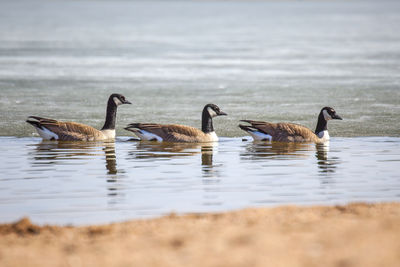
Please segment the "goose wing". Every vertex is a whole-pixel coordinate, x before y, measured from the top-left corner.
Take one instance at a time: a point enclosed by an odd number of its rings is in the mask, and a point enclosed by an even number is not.
[[[94,140],[102,136],[102,132],[90,126],[84,124],[73,122],[61,122],[56,120],[34,116],[30,116],[29,119],[33,119],[36,120],[36,127],[45,128],[54,133],[58,136],[58,140],[69,141],[87,141]]]
[[[261,121],[243,120],[243,121],[248,123],[252,126],[248,126],[271,136],[274,141],[285,142],[314,142],[318,139],[315,133],[306,127],[298,124],[290,123],[273,123]]]
[[[159,137],[164,141],[169,142],[197,142],[205,135],[202,131],[196,128],[188,126],[183,125],[171,124],[166,125],[162,124],[146,123],[133,123],[128,125],[125,129],[134,132],[134,133],[139,131],[139,133],[145,131],[150,133]]]

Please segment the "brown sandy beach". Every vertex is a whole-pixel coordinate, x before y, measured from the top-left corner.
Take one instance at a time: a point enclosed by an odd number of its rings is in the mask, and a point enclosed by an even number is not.
[[[360,203],[341,206],[326,206],[306,207],[286,206],[274,208],[261,208],[214,214],[190,215],[179,216],[171,215],[149,220],[136,220],[108,225],[79,227],[37,226],[25,219],[13,224],[0,224],[0,266],[192,266],[360,266],[400,266],[400,203],[365,204]]]

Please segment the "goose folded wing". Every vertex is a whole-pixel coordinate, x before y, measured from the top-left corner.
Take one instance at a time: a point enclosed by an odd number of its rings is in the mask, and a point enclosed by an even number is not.
[[[250,123],[252,127],[264,133],[272,136],[274,141],[282,142],[295,141],[301,142],[306,141],[315,141],[316,136],[311,130],[304,126],[292,123],[273,123],[261,121],[244,120],[244,122]]]
[[[276,136],[275,140],[278,141],[297,141],[295,142],[313,141],[316,137],[316,136],[311,130],[304,126],[292,123],[277,123],[276,126]]]
[[[157,124],[135,124],[136,128],[146,131],[161,137],[163,141],[170,142],[195,142],[199,136],[203,136],[204,134],[202,131],[193,127],[181,125],[171,124],[167,125]]]
[[[71,141],[86,141],[93,140],[103,134],[98,130],[90,126],[83,124],[72,122],[61,122],[52,120],[50,121],[40,121],[42,126],[53,132],[58,135],[60,140]]]
[[[250,124],[252,128],[261,132],[269,135],[274,136],[276,131],[276,125],[277,124],[268,122],[262,121],[244,120],[241,121],[246,122]]]

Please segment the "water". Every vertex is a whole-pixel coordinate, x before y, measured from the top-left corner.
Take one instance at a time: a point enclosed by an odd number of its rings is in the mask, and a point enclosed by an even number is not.
[[[399,160],[400,90],[400,1],[132,1],[2,0],[0,7],[0,221],[11,221],[27,214],[39,223],[96,223],[155,216],[172,211],[185,212],[228,210],[242,207],[287,204],[346,203],[352,201],[368,201],[399,200],[399,177],[395,171]],[[129,142],[124,126],[133,122],[179,123],[199,127],[202,107],[207,103],[217,103],[229,116],[215,119],[214,127],[223,141],[211,149],[198,146],[162,146]],[[99,127],[104,123],[105,106],[108,96],[116,91],[123,94],[134,104],[119,107],[116,132],[120,136],[115,143],[75,144],[42,143],[33,128],[24,122],[27,116],[34,115],[76,121]],[[237,127],[239,119],[247,119],[296,122],[315,129],[318,111],[324,106],[333,106],[344,120],[329,122],[329,129],[332,140],[328,150],[307,144],[293,146],[261,145],[240,139],[245,133]]]
[[[271,144],[255,143],[237,138],[224,138],[217,144],[165,144],[132,142],[127,138],[120,138],[114,143],[72,143],[42,142],[37,138],[14,138],[2,137],[0,141],[1,146],[0,159],[4,167],[0,181],[0,222],[15,220],[24,215],[30,216],[37,223],[80,224],[97,223],[151,217],[172,212],[178,213],[220,211],[249,207],[288,204],[342,204],[354,201],[400,201],[400,176],[398,170],[400,159],[400,139],[371,137],[355,138],[335,138],[326,146],[317,146],[313,144]]]

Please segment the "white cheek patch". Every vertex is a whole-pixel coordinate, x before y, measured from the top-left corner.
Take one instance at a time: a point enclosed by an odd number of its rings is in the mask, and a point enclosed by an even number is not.
[[[117,97],[113,97],[113,100],[117,106],[121,105],[122,103]]]
[[[323,110],[323,114],[324,118],[326,121],[331,120],[332,120],[332,118],[326,110]]]
[[[217,113],[210,107],[208,107],[207,110],[211,117],[216,117],[217,115]]]

